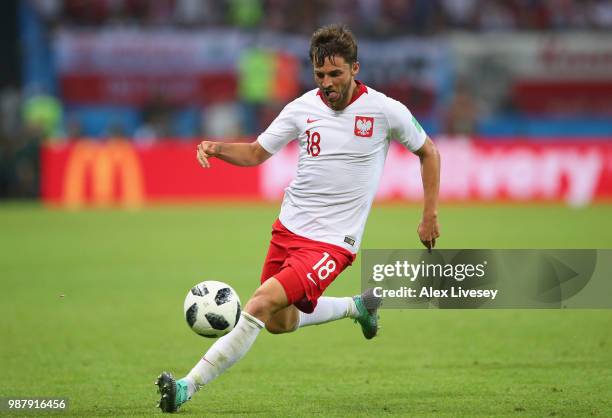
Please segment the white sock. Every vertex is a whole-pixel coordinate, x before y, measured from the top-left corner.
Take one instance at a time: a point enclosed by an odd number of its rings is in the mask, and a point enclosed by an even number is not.
[[[264,323],[246,312],[243,311],[239,320],[235,327],[232,331],[215,342],[206,353],[203,357],[193,368],[184,379],[187,381],[189,390],[189,397],[199,389],[222,373],[243,357],[251,347],[260,331],[264,327]]]
[[[318,303],[314,311],[309,314],[299,311],[299,319],[298,328],[311,325],[321,324],[348,317],[354,318],[358,316],[358,312],[354,300],[350,297],[322,297],[318,299]]]

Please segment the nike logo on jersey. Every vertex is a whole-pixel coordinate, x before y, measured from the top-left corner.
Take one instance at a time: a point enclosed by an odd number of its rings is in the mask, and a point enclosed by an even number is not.
[[[312,273],[309,273],[308,272],[307,277],[311,282],[315,284],[315,286],[318,286],[316,282],[312,277]]]
[[[307,120],[307,124],[308,124],[321,120],[319,119],[312,119],[308,118]]]

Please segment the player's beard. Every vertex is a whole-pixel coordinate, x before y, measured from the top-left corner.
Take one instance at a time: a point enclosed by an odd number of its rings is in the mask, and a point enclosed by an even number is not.
[[[328,93],[326,91],[326,97],[330,106],[331,107],[336,110],[342,109],[348,105],[348,94],[350,90],[351,84],[353,80],[352,79],[344,85],[340,87],[339,91],[331,90],[331,92],[337,93],[337,97],[334,101],[327,95]]]

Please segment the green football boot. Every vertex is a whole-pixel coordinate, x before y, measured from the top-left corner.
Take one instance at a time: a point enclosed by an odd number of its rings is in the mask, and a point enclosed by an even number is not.
[[[187,383],[182,380],[183,379],[176,381],[169,372],[163,372],[157,379],[155,383],[161,396],[158,406],[164,413],[173,413],[177,411],[179,407],[190,399],[188,391]]]
[[[375,296],[372,289],[367,289],[360,295],[354,296],[353,299],[360,315],[354,320],[361,325],[363,334],[366,339],[371,339],[376,336],[379,328],[378,325],[378,316],[377,312],[382,303],[382,298]]]

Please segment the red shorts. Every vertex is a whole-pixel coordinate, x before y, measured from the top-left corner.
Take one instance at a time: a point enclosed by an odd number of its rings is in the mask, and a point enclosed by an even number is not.
[[[313,312],[319,298],[325,290],[345,268],[352,264],[356,256],[342,247],[301,237],[291,232],[277,219],[273,226],[271,243],[264,264],[261,277],[261,283],[274,276],[282,285],[290,304],[294,305],[301,311],[307,313]]]

